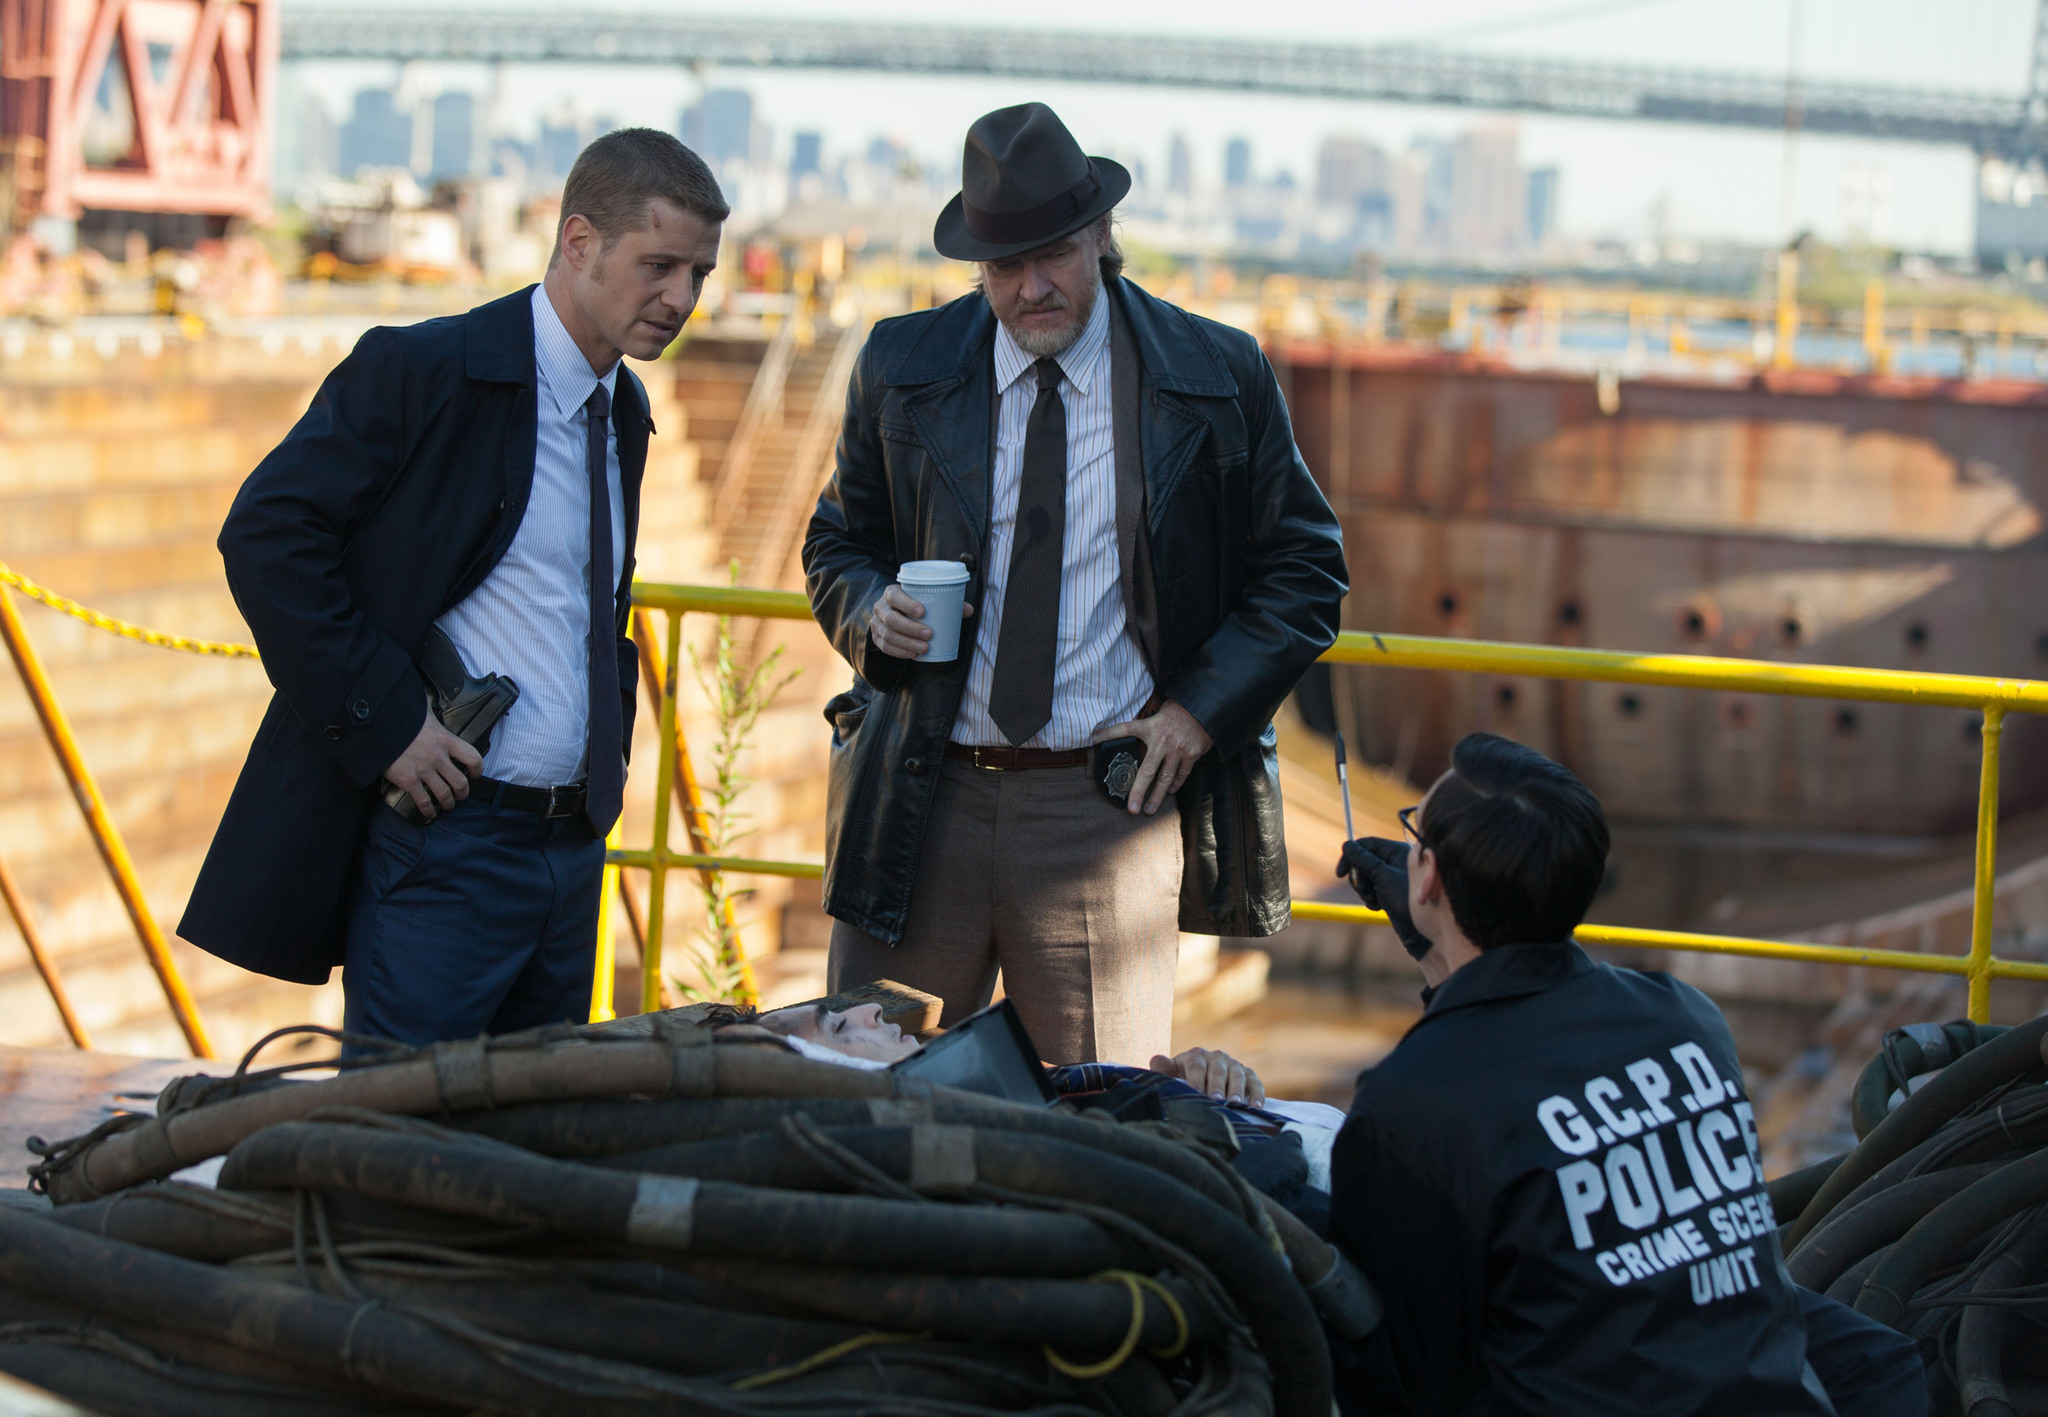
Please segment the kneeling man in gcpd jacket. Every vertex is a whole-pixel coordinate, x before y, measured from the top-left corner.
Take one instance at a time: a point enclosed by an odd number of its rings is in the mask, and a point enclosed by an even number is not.
[[[1374,1281],[1386,1304],[1386,1322],[1365,1346],[1335,1350],[1345,1412],[1670,1417],[1925,1417],[1927,1396],[1912,1340],[1792,1282],[1780,1254],[1751,1105],[1728,1025],[1707,996],[1668,975],[1615,968],[1591,959],[1572,939],[1603,879],[1610,839],[1600,802],[1570,771],[1533,750],[1490,734],[1469,735],[1421,804],[1400,813],[1408,839],[1350,841],[1341,868],[1369,905],[1384,909],[1427,981],[1425,1014],[1381,1064],[1363,1073],[1332,1157],[1331,1235]]]

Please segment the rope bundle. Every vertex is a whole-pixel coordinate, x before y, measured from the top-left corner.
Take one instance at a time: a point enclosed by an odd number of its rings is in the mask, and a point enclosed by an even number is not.
[[[671,1023],[650,1041],[567,1028],[392,1054],[311,1083],[280,1069],[168,1087],[153,1118],[127,1118],[42,1152],[35,1179],[59,1204],[46,1215],[0,1208],[0,1368],[102,1412],[599,1414],[764,1413],[1189,1417],[1202,1412],[1327,1417],[1330,1367],[1317,1311],[1333,1313],[1349,1267],[1204,1147],[1176,1134],[809,1062],[781,1049]],[[222,1156],[217,1189],[167,1179],[174,1170]]]

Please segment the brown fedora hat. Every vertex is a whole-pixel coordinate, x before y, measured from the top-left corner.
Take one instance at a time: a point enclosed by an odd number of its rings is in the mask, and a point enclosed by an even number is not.
[[[990,261],[1015,256],[1080,230],[1113,208],[1129,192],[1131,176],[1120,164],[1105,158],[1087,156],[1057,115],[1046,105],[1035,102],[997,110],[979,118],[968,130],[963,157],[963,189],[942,211],[934,229],[934,245],[940,254],[961,261]]]

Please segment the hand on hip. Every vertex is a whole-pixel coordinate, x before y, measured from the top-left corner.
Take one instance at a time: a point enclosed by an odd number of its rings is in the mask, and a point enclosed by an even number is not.
[[[1128,811],[1156,815],[1166,796],[1184,785],[1195,763],[1214,746],[1207,731],[1182,707],[1169,699],[1151,716],[1102,728],[1093,736],[1096,743],[1119,737],[1137,737],[1145,746],[1145,753],[1128,794]]]

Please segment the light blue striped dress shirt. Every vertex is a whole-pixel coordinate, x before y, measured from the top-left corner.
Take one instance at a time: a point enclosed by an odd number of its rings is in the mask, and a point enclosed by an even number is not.
[[[564,327],[542,285],[532,291],[537,383],[537,443],[532,489],[522,521],[504,557],[475,590],[439,620],[473,674],[497,673],[509,676],[521,689],[518,702],[494,730],[483,774],[522,786],[556,786],[583,781],[587,756],[590,515],[586,402],[599,384],[614,392],[618,365],[598,376]],[[611,512],[613,559],[603,572],[616,588],[625,532],[616,432],[607,427],[607,479]]]
[[[1089,320],[1078,339],[1056,358],[1064,375],[1059,386],[1067,419],[1066,516],[1051,720],[1024,747],[1069,750],[1088,746],[1097,728],[1137,718],[1154,687],[1128,622],[1121,587],[1117,525],[1108,293],[1099,292]],[[1001,746],[1008,742],[989,714],[989,702],[1002,621],[1006,610],[1004,590],[1011,561],[1027,425],[1037,394],[1037,380],[1026,376],[1036,361],[999,325],[994,353],[996,387],[1000,397],[987,564],[977,635],[967,684],[951,740],[968,745]]]

